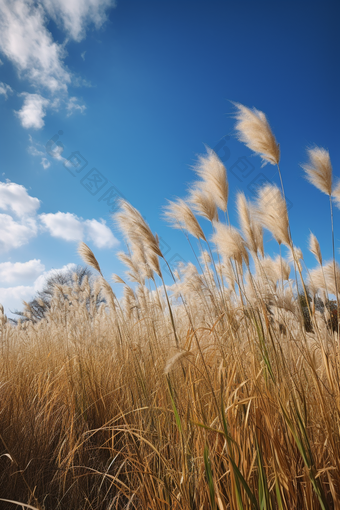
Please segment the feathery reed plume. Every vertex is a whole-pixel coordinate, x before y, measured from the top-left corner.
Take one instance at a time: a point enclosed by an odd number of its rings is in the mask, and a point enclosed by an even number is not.
[[[115,294],[114,294],[112,289],[108,282],[102,277],[100,282],[101,284],[103,294],[106,299],[108,304],[112,307],[113,310],[116,310],[115,300],[116,298]]]
[[[335,201],[335,205],[340,209],[340,180],[339,180],[336,185],[333,191],[333,196]]]
[[[239,217],[241,228],[246,240],[249,250],[255,254],[259,251],[262,256],[264,255],[263,244],[263,234],[261,225],[255,221],[254,221],[251,209],[251,207],[243,193],[239,193],[237,196],[237,209]]]
[[[158,241],[148,225],[138,210],[134,208],[131,204],[122,199],[120,203],[121,210],[113,216],[124,235],[133,241],[142,242],[158,255],[163,258],[163,256],[160,250]]]
[[[338,280],[336,274],[335,252],[334,229],[333,215],[332,192],[333,183],[332,180],[332,168],[329,153],[326,149],[317,147],[308,150],[309,162],[301,166],[305,171],[307,179],[322,192],[329,196],[331,221],[332,235],[333,265],[333,275],[335,286],[335,292],[337,303],[338,322],[340,323],[340,305],[338,293]]]
[[[268,162],[272,164],[278,164],[280,159],[280,151],[279,146],[272,132],[269,124],[264,113],[254,108],[252,110],[239,103],[233,103],[237,110],[235,117],[237,121],[235,128],[236,128],[238,135],[238,139],[244,143],[250,149],[261,157],[264,166]]]
[[[92,251],[84,242],[80,242],[78,246],[78,252],[81,257],[85,263],[92,267],[102,275],[102,273],[99,264],[94,255]]]
[[[224,264],[217,264],[216,267],[218,272],[223,276],[230,287],[231,289],[235,289],[234,288],[236,281],[235,273],[231,262],[229,258],[222,263]]]
[[[269,283],[275,287],[277,282],[282,279],[288,281],[291,269],[290,266],[286,260],[279,256],[274,259],[270,257],[265,257],[261,260],[255,262],[256,271],[256,275],[257,279],[261,281],[262,284],[266,285]]]
[[[332,196],[332,167],[330,159],[329,152],[322,148],[317,147],[307,150],[309,158],[309,162],[301,165],[305,172],[307,180],[317,188],[328,196]]]
[[[120,283],[125,285],[127,283],[118,275],[113,273],[111,277],[114,282],[116,283]]]
[[[257,201],[258,209],[256,210],[256,214],[261,224],[272,233],[274,237],[279,244],[285,243],[289,247],[291,243],[289,231],[289,224],[286,203],[280,191],[276,185],[266,184],[258,190],[258,194]]]
[[[301,249],[297,247],[293,246],[290,246],[290,250],[288,256],[288,261],[292,263],[293,263],[295,262],[298,266],[299,270],[302,271],[302,266],[300,262],[300,260],[303,260],[303,254]]]
[[[168,374],[180,361],[189,356],[193,356],[194,354],[190,351],[183,350],[183,351],[178,352],[175,354],[168,360],[164,369],[164,374]]]
[[[169,205],[164,208],[165,214],[166,219],[171,223],[174,228],[183,228],[191,234],[198,239],[206,240],[205,236],[202,229],[199,224],[194,214],[188,205],[181,199],[177,199],[176,202],[169,201]]]
[[[189,199],[196,213],[212,222],[214,221],[218,221],[218,214],[215,200],[211,192],[209,191],[208,186],[204,181],[191,188],[190,191],[190,195]]]
[[[333,261],[329,262],[323,266],[325,279],[326,281],[328,291],[333,294],[338,298],[338,290],[340,287],[340,268],[338,263]],[[335,270],[334,268],[335,265]]]
[[[241,235],[234,227],[225,225],[226,224],[218,223],[215,226],[215,232],[212,237],[212,241],[213,241],[217,248],[219,253],[222,255],[224,263],[231,258],[235,260],[241,268],[243,260],[249,266],[249,260],[248,253],[246,249],[245,243]]]
[[[202,178],[205,183],[205,189],[208,190],[213,197],[217,206],[226,213],[227,208],[229,188],[227,177],[226,168],[213,150],[207,147],[207,155],[201,155],[198,157],[198,161],[194,167],[194,171]]]
[[[146,256],[148,264],[152,271],[154,271],[158,276],[162,278],[162,276],[159,261],[157,254],[150,250],[147,250],[146,252]]]
[[[154,276],[152,270],[149,265],[147,258],[146,251],[145,247],[142,242],[133,242],[132,247],[133,253],[132,258],[135,263],[139,268],[139,271],[144,279],[150,279]],[[150,253],[154,253],[150,249]],[[157,255],[156,256],[157,259]]]
[[[309,248],[310,252],[314,255],[319,264],[322,266],[322,256],[320,246],[318,241],[315,235],[311,232],[310,234],[309,241]]]
[[[119,252],[115,255],[117,255],[117,258],[131,270],[137,272],[138,272],[138,268],[132,258],[132,257],[123,252]]]
[[[340,268],[338,263],[335,263],[335,273],[334,270],[333,261],[328,261],[330,262],[325,263],[323,267],[319,267],[309,272],[309,281],[314,290],[324,289],[332,294],[337,295],[337,292],[340,287]]]

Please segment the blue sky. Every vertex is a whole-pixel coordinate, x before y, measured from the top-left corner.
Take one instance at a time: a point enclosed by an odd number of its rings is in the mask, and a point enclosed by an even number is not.
[[[234,202],[236,192],[242,190],[252,199],[256,185],[263,181],[279,182],[276,170],[271,164],[261,168],[261,160],[235,139],[231,100],[265,111],[281,148],[281,168],[289,204],[294,243],[303,249],[307,265],[314,266],[313,258],[306,249],[310,228],[319,239],[325,259],[331,257],[329,212],[327,198],[305,181],[300,164],[306,160],[305,148],[313,144],[329,149],[335,176],[340,176],[339,131],[340,107],[339,32],[337,28],[340,6],[336,1],[270,1],[203,1],[71,0],[3,0],[0,4],[0,150],[0,300],[7,311],[20,307],[21,299],[29,299],[42,284],[48,271],[81,262],[77,252],[77,243],[82,238],[93,249],[106,276],[124,271],[115,254],[125,246],[111,219],[116,197],[121,195],[138,208],[161,238],[166,256],[171,261],[192,259],[191,251],[180,232],[171,230],[160,216],[168,198],[185,197],[188,184],[195,178],[191,167],[206,144],[215,149],[226,165],[230,184],[230,213],[233,224],[237,223]],[[340,213],[335,211],[336,246],[340,247]],[[278,248],[268,234],[265,247],[270,254]]]

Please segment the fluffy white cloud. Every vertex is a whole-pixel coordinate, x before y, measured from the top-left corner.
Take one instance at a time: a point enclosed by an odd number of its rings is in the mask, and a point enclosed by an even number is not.
[[[29,215],[34,215],[40,206],[40,201],[38,198],[32,197],[28,194],[26,189],[21,185],[15,183],[9,182],[5,183],[0,181],[0,209],[5,210],[10,210],[14,212],[17,216],[21,217]]]
[[[41,129],[44,125],[44,120],[43,120],[46,115],[46,109],[49,104],[48,100],[39,94],[35,94],[23,93],[24,98],[24,102],[22,108],[18,111],[16,113],[20,120],[23,127],[29,129],[27,128]]]
[[[78,241],[87,240],[92,241],[97,248],[111,248],[119,244],[119,242],[114,235],[104,220],[98,221],[94,219],[90,220],[84,220],[71,213],[65,213],[59,212],[54,214],[50,213],[40,215],[40,219],[44,226],[49,232],[51,236],[73,242]]]
[[[42,274],[46,267],[41,263],[41,260],[34,259],[27,262],[22,263],[18,262],[14,263],[10,262],[6,262],[0,263],[0,281],[3,283],[20,283],[32,281],[36,280],[38,276]]]
[[[59,213],[51,214],[53,213],[39,215],[43,224],[47,229],[52,237],[55,237],[63,239],[67,241],[82,241],[84,234],[84,228],[81,220],[75,215],[71,213],[67,213],[57,212]]]
[[[0,5],[0,48],[7,58],[13,62],[20,74],[29,79],[33,84],[46,87],[53,92],[60,90],[67,91],[67,85],[71,79],[70,74],[62,62],[66,52],[62,46],[54,42],[51,34],[46,27],[47,17],[43,7],[32,0],[1,0]]]
[[[27,243],[31,238],[36,236],[38,231],[38,227],[35,219],[33,218],[22,219],[19,221],[15,221],[10,215],[4,214],[0,214],[0,252],[4,252],[14,248],[18,248]]]
[[[13,92],[12,88],[9,85],[2,82],[0,82],[0,95],[4,95],[6,100],[8,96],[8,94],[9,94]]]
[[[35,296],[37,292],[42,290],[48,277],[53,275],[56,272],[60,273],[67,272],[70,270],[76,269],[76,265],[71,263],[71,264],[66,265],[59,269],[54,269],[45,272],[36,278],[36,279],[32,285],[21,285],[4,288],[0,288],[0,302],[4,307],[6,314],[10,316],[12,312],[23,309],[22,301],[29,301]]]
[[[106,20],[106,10],[111,7],[115,6],[115,0],[41,0],[50,16],[60,25],[64,28],[70,37],[76,41],[81,41],[85,36],[87,26],[93,23],[98,30]]]
[[[4,288],[0,288],[0,302],[4,307],[5,314],[10,316],[13,315],[9,312],[14,312],[18,310],[23,310],[22,300],[29,301],[33,297],[34,293],[34,286],[27,286],[21,285],[19,286]]]
[[[110,229],[106,224],[104,220],[98,221],[94,219],[90,220],[87,220],[84,222],[86,234],[86,238],[92,241],[97,248],[111,248],[119,244],[119,242]]]

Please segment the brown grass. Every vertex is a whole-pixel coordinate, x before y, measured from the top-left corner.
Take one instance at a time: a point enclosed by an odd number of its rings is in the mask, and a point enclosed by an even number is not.
[[[162,274],[157,260],[150,261],[159,251],[158,240],[134,209],[124,203],[121,218],[128,223],[125,233],[128,240],[132,223],[142,235],[137,243],[136,229],[131,237],[127,277],[114,279],[124,286],[124,297],[119,301],[102,276],[92,288],[86,280],[79,288],[57,288],[47,315],[38,324],[31,321],[12,326],[0,310],[1,355],[0,370],[0,498],[21,502],[39,509],[95,510],[122,509],[197,510],[258,509],[340,509],[340,371],[338,334],[331,325],[329,310],[320,303],[328,301],[323,286],[335,289],[333,271],[319,265],[322,277],[313,286],[312,301],[302,310],[302,299],[297,296],[296,283],[302,275],[289,274],[287,262],[280,257],[274,260],[263,258],[256,242],[248,254],[246,243],[235,229],[212,222],[223,252],[213,257],[210,245],[199,244],[199,264],[179,267],[174,273],[172,287],[161,286]],[[303,261],[297,256],[285,223],[283,236],[275,236],[291,247],[295,266]],[[235,247],[222,238],[224,230],[236,238]],[[251,273],[247,261],[249,255],[253,257],[257,271]],[[100,290],[107,302],[98,306],[97,294]],[[261,224],[271,229],[271,220],[265,221],[262,210]],[[15,504],[2,501],[1,508],[15,508]],[[256,215],[251,218],[251,229],[256,228]],[[270,212],[275,218],[274,203]]]

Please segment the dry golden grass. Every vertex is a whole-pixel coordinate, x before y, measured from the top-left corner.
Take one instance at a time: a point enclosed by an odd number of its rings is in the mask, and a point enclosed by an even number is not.
[[[239,210],[246,241],[234,227],[217,223],[215,212],[210,215],[217,252],[213,257],[207,234],[200,238],[197,268],[191,263],[174,270],[172,287],[165,287],[158,259],[161,254],[157,238],[136,210],[124,202],[118,220],[130,246],[130,255],[121,256],[129,268],[125,278],[114,275],[114,281],[124,287],[124,297],[119,301],[106,280],[100,275],[94,286],[86,281],[71,288],[56,287],[50,309],[39,323],[29,320],[13,327],[0,312],[1,351],[0,374],[0,488],[1,508],[15,508],[15,504],[3,500],[15,500],[39,509],[68,510],[148,509],[205,510],[340,509],[340,386],[339,337],[326,306],[328,289],[337,289],[333,269],[337,264],[318,265],[316,282],[311,281],[312,301],[302,310],[303,298],[297,296],[296,281],[306,291],[301,269],[301,255],[292,243],[286,209],[276,188],[283,228],[275,222],[275,203],[270,205],[270,217],[266,219],[264,207],[256,214],[255,206],[240,198]],[[291,250],[293,263],[291,280],[287,261],[263,256],[262,232],[256,218]],[[193,219],[185,202],[187,216],[177,217],[184,229],[189,231]],[[82,245],[88,263],[99,270],[99,264],[90,249]],[[313,236],[312,249],[323,262],[317,240]],[[250,272],[249,256],[254,259],[255,271]],[[105,297],[105,304],[98,305],[98,293]],[[270,132],[270,140],[275,150],[274,137]],[[214,205],[221,207],[219,197]]]

